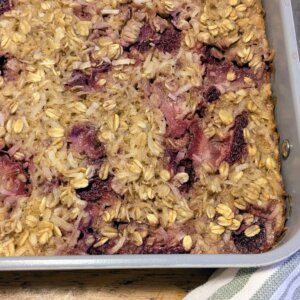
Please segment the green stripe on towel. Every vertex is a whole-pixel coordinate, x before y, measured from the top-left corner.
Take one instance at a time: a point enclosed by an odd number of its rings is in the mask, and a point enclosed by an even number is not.
[[[286,261],[280,268],[265,281],[261,287],[254,295],[251,299],[252,300],[263,299],[270,299],[271,297],[285,280],[295,268],[299,265],[300,261],[300,254],[293,256]]]
[[[240,269],[237,273],[233,280],[219,289],[211,296],[210,296],[208,300],[228,300],[236,294],[243,288],[250,278],[253,273],[258,269],[254,268],[248,268],[246,269]]]

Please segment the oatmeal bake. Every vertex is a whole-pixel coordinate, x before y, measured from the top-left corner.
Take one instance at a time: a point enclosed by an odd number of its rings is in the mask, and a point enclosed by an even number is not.
[[[0,249],[0,256],[90,254],[215,253],[257,253],[267,251],[276,243],[284,228],[284,192],[280,170],[278,144],[270,82],[271,67],[274,54],[269,48],[265,32],[261,0],[49,0],[0,0]]]

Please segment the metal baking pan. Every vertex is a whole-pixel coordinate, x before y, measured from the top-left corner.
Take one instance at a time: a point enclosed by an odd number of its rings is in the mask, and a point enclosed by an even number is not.
[[[287,221],[287,231],[279,243],[271,250],[262,254],[224,254],[212,255],[204,254],[142,255],[63,256],[57,257],[0,257],[0,270],[31,270],[94,269],[118,269],[141,268],[173,268],[236,267],[250,267],[267,265],[275,263],[291,255],[300,248],[300,217],[300,201],[300,79],[300,66],[293,12],[300,15],[300,0],[264,0],[263,2],[266,13],[267,34],[271,45],[276,50],[275,67],[275,74],[273,82],[274,93],[278,100],[276,111],[276,116],[279,132],[281,136],[281,142],[287,139],[292,147],[288,159],[282,160],[282,171],[286,190],[292,200],[292,212]],[[287,202],[287,208],[291,205]],[[300,20],[298,21],[300,27]]]

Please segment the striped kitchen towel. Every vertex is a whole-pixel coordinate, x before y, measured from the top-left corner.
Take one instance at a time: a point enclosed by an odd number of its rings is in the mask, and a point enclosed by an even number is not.
[[[184,300],[268,300],[300,300],[300,251],[284,261],[268,267],[256,268],[230,269],[220,269],[211,276],[207,283],[197,288],[188,294]]]

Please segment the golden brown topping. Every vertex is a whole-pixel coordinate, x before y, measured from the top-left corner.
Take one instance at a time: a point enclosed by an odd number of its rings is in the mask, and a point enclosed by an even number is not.
[[[262,243],[265,231],[271,230],[274,237],[281,229],[258,223],[266,217],[256,207],[282,207],[283,190],[278,160],[279,156],[269,81],[270,63],[274,55],[267,43],[260,0],[195,1],[121,0],[87,1],[83,5],[70,1],[45,1],[29,0],[16,2],[0,18],[0,93],[0,163],[4,171],[0,175],[0,201],[14,204],[0,209],[0,255],[52,255],[58,253],[93,253],[100,254],[149,252],[154,253],[197,253],[222,252],[233,241],[237,252],[245,251],[245,240],[253,249]],[[279,212],[272,224],[283,223],[282,216]]]

